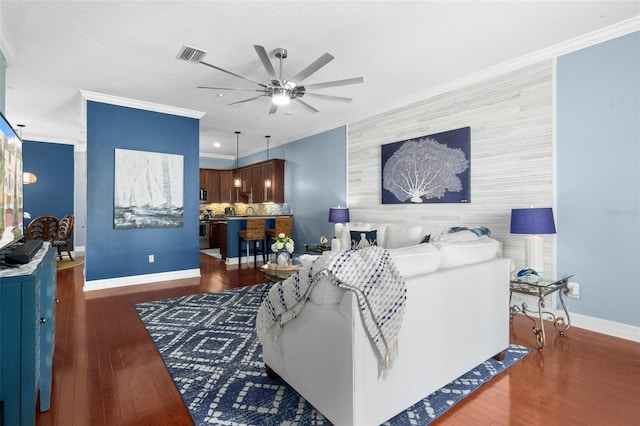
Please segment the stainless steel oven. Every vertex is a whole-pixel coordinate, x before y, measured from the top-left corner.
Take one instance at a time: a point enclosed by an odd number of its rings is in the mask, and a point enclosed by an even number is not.
[[[209,248],[209,232],[210,226],[208,221],[199,221],[199,248],[201,249],[205,248]]]

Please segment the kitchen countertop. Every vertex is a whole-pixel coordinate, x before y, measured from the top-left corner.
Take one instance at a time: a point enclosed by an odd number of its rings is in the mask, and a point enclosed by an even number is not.
[[[279,217],[289,217],[293,215],[237,215],[235,216],[228,216],[224,219],[229,220],[235,220],[252,218],[267,219],[273,219]]]
[[[274,219],[278,217],[290,217],[293,215],[236,215],[234,216],[215,216],[211,218],[199,220],[200,223],[208,223],[212,221],[221,223],[225,223],[229,220],[239,220],[251,218],[255,218]]]

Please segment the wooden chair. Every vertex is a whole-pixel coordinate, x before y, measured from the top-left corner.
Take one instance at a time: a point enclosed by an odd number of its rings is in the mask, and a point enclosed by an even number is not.
[[[74,226],[74,215],[66,215],[60,219],[58,229],[58,233],[56,237],[52,242],[52,246],[56,247],[59,259],[62,260],[62,249],[64,248],[69,256],[70,260],[74,260],[71,254],[71,234],[73,230]]]
[[[27,238],[34,240],[39,239],[52,242],[56,237],[58,233],[59,223],[58,219],[56,217],[48,215],[44,215],[34,218],[29,224],[27,230]]]
[[[265,238],[265,229],[266,219],[247,219],[246,225],[246,229],[238,231],[238,258],[240,263],[242,248],[242,240],[246,241],[247,255],[247,264],[249,263],[250,247],[250,243],[253,242],[254,268],[257,264],[257,259],[256,257],[258,249],[258,242],[261,242],[260,248],[263,258],[263,263],[266,263]]]
[[[266,229],[267,241],[267,246],[270,247],[271,243],[271,239],[275,239],[280,233],[284,233],[287,236],[291,237],[292,233],[293,221],[293,217],[276,217],[274,228]]]

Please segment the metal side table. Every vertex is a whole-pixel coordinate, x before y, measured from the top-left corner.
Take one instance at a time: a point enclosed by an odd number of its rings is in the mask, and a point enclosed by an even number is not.
[[[521,279],[515,279],[510,281],[510,321],[518,313],[524,314],[529,319],[533,322],[533,332],[536,337],[537,346],[539,350],[542,350],[545,344],[545,333],[543,319],[543,315],[546,315],[546,319],[553,321],[554,327],[559,334],[563,334],[571,326],[570,317],[562,295],[569,293],[568,280],[574,275],[570,275],[557,280],[541,280],[537,282],[531,282]],[[530,314],[536,314],[536,310],[530,310],[526,302],[523,302],[521,306],[511,304],[512,293],[516,293],[538,297],[538,307],[537,314],[539,323]],[[554,313],[545,310],[545,296],[558,292],[559,298],[565,314],[566,318],[560,316],[556,317]]]

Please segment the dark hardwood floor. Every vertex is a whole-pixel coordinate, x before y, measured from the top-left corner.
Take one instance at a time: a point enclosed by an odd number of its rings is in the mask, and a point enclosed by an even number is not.
[[[58,271],[58,304],[56,308],[56,342],[53,366],[53,391],[50,411],[37,414],[37,425],[92,425],[193,425],[191,419],[155,347],[133,307],[136,303],[174,297],[201,292],[217,291],[262,282],[261,270],[245,266],[227,270],[220,260],[200,254],[202,278],[84,293],[82,267]],[[536,350],[468,397],[432,424],[441,425],[640,425],[640,344],[573,327],[562,337],[548,332],[547,345],[542,352]],[[511,342],[535,348],[535,341],[529,321],[519,315],[514,319],[511,329]]]

